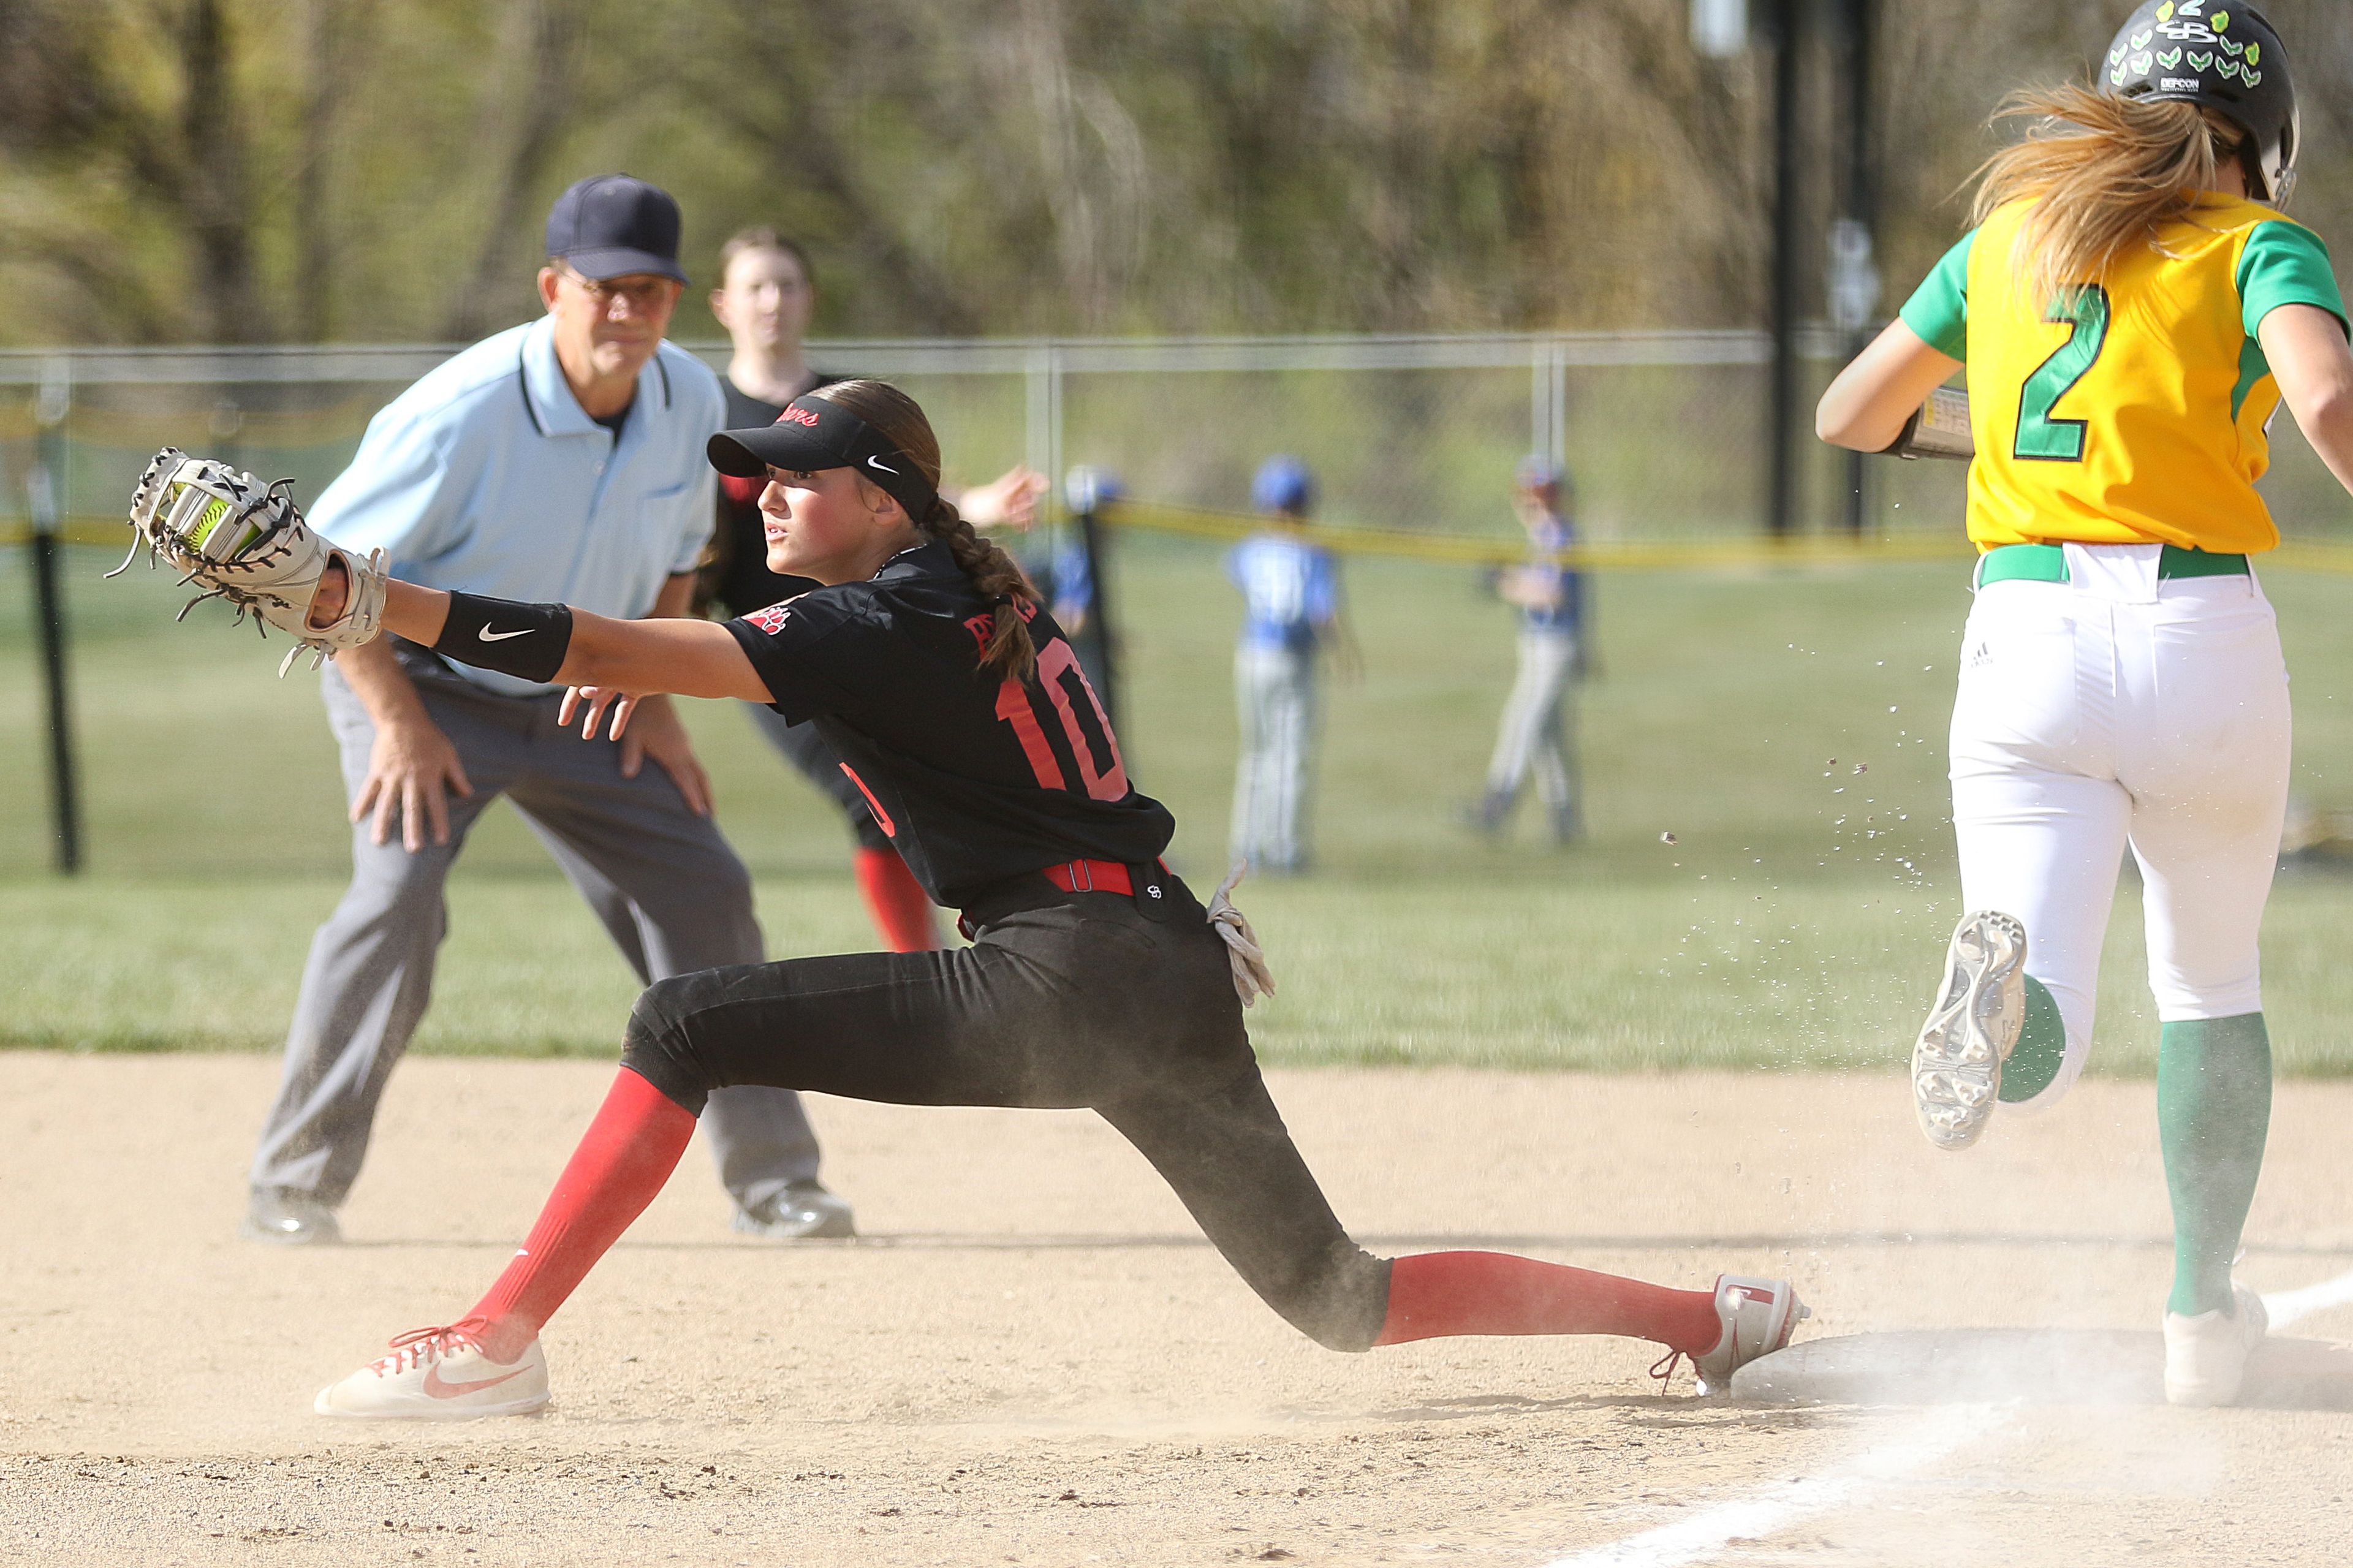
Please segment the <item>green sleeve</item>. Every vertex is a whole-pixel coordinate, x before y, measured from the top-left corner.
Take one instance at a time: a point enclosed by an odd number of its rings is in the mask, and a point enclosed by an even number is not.
[[[1927,344],[1951,358],[1965,360],[1968,257],[1978,231],[1972,229],[1947,252],[1902,308],[1899,318]]]
[[[2286,220],[2269,220],[2255,226],[2244,245],[2237,268],[2236,283],[2242,301],[2243,329],[2250,339],[2257,338],[2262,319],[2284,304],[2308,304],[2326,310],[2345,324],[2348,316],[2323,242],[2310,230]]]

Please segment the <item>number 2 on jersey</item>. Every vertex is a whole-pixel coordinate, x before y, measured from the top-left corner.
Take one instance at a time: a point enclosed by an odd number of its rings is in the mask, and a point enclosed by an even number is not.
[[[2022,388],[2013,457],[2024,460],[2081,462],[2084,454],[2086,421],[2052,417],[2053,406],[2088,374],[2103,350],[2110,323],[2110,301],[2105,288],[2094,284],[2077,286],[2063,293],[2044,314],[2045,321],[2071,326],[2070,337],[2028,377]]]
[[[1059,719],[1085,794],[1092,799],[1114,802],[1124,798],[1131,790],[1107,716],[1085,678],[1069,644],[1057,637],[1038,650],[1037,677]],[[1001,684],[996,706],[997,717],[1011,724],[1041,788],[1066,790],[1070,787],[1022,682],[1008,678]],[[1089,718],[1095,733],[1087,733]]]

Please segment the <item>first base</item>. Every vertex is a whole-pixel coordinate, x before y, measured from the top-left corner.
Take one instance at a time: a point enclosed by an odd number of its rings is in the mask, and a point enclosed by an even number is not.
[[[2157,1331],[1976,1329],[1893,1331],[1804,1341],[1737,1369],[1729,1390],[1735,1399],[1757,1403],[1885,1405],[2004,1403],[2052,1405],[2162,1404],[2163,1342]],[[2252,1356],[2239,1405],[2260,1408],[2353,1410],[2353,1349],[2319,1341],[2274,1339],[2265,1341]]]

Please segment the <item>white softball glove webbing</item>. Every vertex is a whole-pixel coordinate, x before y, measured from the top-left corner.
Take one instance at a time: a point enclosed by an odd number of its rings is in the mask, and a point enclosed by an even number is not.
[[[1208,919],[1228,947],[1233,983],[1243,1005],[1250,1006],[1261,995],[1272,996],[1277,987],[1263,952],[1248,920],[1230,900],[1229,893],[1246,873],[1247,862],[1235,865],[1207,905]]]
[[[314,653],[313,668],[340,650],[364,645],[378,636],[388,579],[379,549],[364,563],[313,532],[287,492],[290,479],[266,486],[249,474],[165,447],[147,467],[134,490],[129,521],[137,536],[117,575],[145,548],[152,566],[159,557],[185,574],[182,582],[205,589],[181,613],[207,598],[221,597],[237,606],[240,622],[250,613],[258,627],[275,626],[298,639],[279,669],[281,677],[305,647]],[[349,578],[345,609],[335,620],[321,627],[310,625],[310,614],[322,574],[339,560]]]

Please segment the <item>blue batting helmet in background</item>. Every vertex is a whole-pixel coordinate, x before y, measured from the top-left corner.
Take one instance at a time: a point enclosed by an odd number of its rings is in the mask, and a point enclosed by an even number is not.
[[[1267,459],[1260,468],[1251,485],[1251,504],[1260,510],[1303,515],[1312,508],[1314,493],[1314,479],[1303,462],[1293,455],[1277,455]]]

